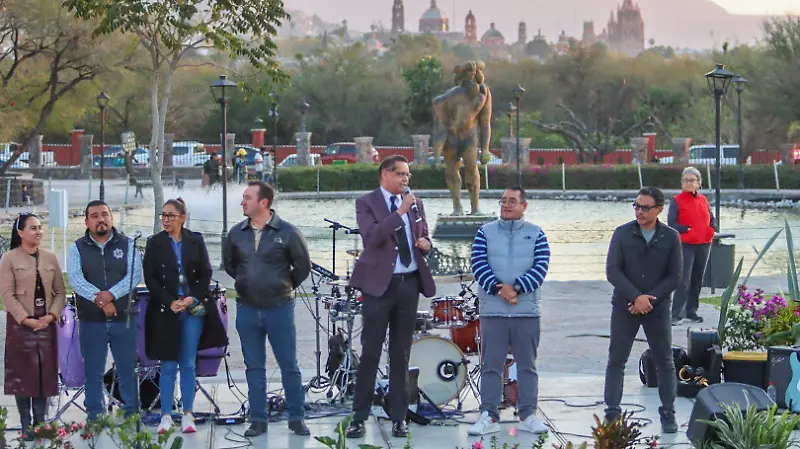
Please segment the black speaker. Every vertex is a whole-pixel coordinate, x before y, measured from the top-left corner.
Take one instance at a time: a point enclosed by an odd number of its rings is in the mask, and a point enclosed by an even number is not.
[[[734,383],[722,383],[709,386],[698,393],[690,419],[687,432],[687,437],[697,447],[701,447],[704,442],[713,439],[715,430],[704,421],[711,421],[724,418],[723,404],[740,408],[743,412],[747,410],[748,406],[755,406],[758,411],[767,410],[773,403],[762,389],[750,385]]]
[[[780,408],[784,408],[796,413],[800,411],[800,346],[774,346],[768,348],[768,381],[774,385],[776,390],[776,402]]]

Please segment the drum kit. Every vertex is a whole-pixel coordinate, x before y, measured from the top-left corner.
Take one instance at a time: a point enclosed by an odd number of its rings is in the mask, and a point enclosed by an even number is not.
[[[77,297],[73,296],[67,302],[57,327],[59,378],[62,392],[76,390],[68,402],[57,408],[53,420],[59,419],[72,404],[83,410],[76,401],[84,392],[86,380],[79,336],[79,320],[77,310]],[[136,286],[133,300],[135,304],[137,349],[135,370],[139,379],[141,411],[151,411],[160,407],[160,392],[159,388],[160,368],[160,361],[149,359],[145,352],[145,327],[146,311],[149,300],[149,293],[145,285]],[[227,347],[202,349],[197,353],[196,373],[197,377],[216,377],[223,358],[227,356]],[[113,366],[104,376],[105,391],[109,405],[109,411],[122,403],[117,382],[116,368]],[[216,298],[219,315],[226,333],[228,328],[227,290],[217,282],[209,288],[208,296]],[[219,414],[220,410],[213,398],[197,380],[196,385],[200,392],[207,398],[214,408],[214,413]],[[174,407],[180,407],[178,402]]]
[[[439,297],[431,300],[430,310],[419,310],[416,315],[415,332],[410,354],[409,370],[418,370],[417,385],[420,395],[437,409],[453,401],[457,401],[457,409],[461,410],[464,401],[471,393],[480,402],[479,386],[481,353],[480,344],[481,334],[477,296],[472,289],[475,279],[471,273],[460,273],[455,275],[434,277],[437,284],[460,284],[460,295]],[[345,252],[354,260],[348,267],[346,276],[338,276],[333,272],[312,262],[312,290],[316,300],[317,376],[306,386],[306,390],[325,391],[332,404],[353,394],[358,357],[352,346],[356,317],[361,314],[362,300],[359,291],[349,285],[350,268],[363,252],[356,247]],[[329,351],[326,367],[327,378],[322,375],[320,352],[320,331],[323,327],[319,310],[320,302],[328,312]],[[504,385],[516,384],[516,373],[513,358],[509,354]],[[375,387],[379,394],[387,392],[387,369],[379,371]],[[350,228],[331,220],[325,219],[334,231],[334,243],[337,229],[345,229],[348,234],[359,234],[359,230]],[[328,297],[320,294],[324,284],[332,290]],[[384,346],[384,351],[388,357],[388,341]],[[506,396],[505,404],[514,405]],[[470,358],[478,358],[474,365]]]

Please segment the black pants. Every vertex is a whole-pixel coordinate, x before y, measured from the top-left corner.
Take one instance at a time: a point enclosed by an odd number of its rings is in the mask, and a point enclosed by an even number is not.
[[[374,394],[377,370],[380,361],[382,349],[388,326],[389,332],[389,393],[390,413],[392,421],[404,421],[407,412],[409,400],[407,393],[408,367],[416,320],[420,288],[418,275],[394,276],[389,287],[382,297],[363,296],[362,317],[363,327],[361,339],[362,353],[358,369],[353,408],[355,421],[365,421],[369,416]]]
[[[672,349],[672,329],[668,304],[653,309],[650,313],[643,315],[634,315],[621,306],[614,304],[612,308],[609,350],[609,356],[606,371],[604,397],[606,405],[606,416],[614,418],[621,414],[621,402],[623,394],[624,374],[625,365],[629,358],[633,343],[640,327],[644,329],[645,335],[656,365],[659,395],[662,405],[659,413],[670,412],[674,413],[674,404],[677,394],[677,378]]]
[[[710,244],[690,244],[682,243],[683,265],[683,270],[681,282],[674,294],[674,298],[672,308],[672,319],[678,319],[696,316],[699,305],[699,298],[702,287],[702,283],[706,267],[710,252]]]

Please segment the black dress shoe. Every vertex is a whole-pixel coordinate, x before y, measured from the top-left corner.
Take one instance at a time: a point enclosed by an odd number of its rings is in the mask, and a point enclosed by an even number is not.
[[[408,434],[406,423],[403,421],[397,421],[393,422],[392,431],[392,435],[395,437],[406,437]]]
[[[290,421],[288,424],[289,429],[293,431],[297,435],[304,436],[308,436],[312,434],[305,424],[303,420],[297,421]]]
[[[357,421],[353,420],[350,424],[346,432],[346,438],[362,438],[365,434],[365,425],[363,421]]]
[[[244,436],[249,437],[255,437],[267,433],[267,422],[252,422],[249,428],[244,434]]]

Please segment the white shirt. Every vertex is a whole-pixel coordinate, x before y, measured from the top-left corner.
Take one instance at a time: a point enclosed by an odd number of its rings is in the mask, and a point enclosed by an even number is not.
[[[409,273],[417,270],[418,266],[415,258],[414,249],[413,235],[408,214],[405,214],[401,217],[404,223],[405,231],[410,251],[411,251],[411,262],[408,267],[405,266],[401,263],[399,249],[397,246],[398,254],[394,266],[394,273]],[[402,201],[401,195],[393,195],[382,187],[381,186],[381,191],[383,195],[387,209],[391,210],[392,201],[391,198],[395,196],[395,204],[398,209]]]
[[[259,172],[263,171],[263,157],[260,153],[256,152],[255,157],[255,171]]]

